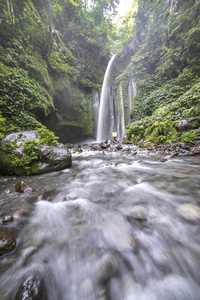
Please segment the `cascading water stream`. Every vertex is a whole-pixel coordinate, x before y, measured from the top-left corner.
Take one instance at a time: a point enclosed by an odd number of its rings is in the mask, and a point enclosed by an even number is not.
[[[93,104],[92,108],[93,112],[94,128],[94,133],[96,137],[97,129],[98,122],[99,106],[99,95],[97,91],[96,90],[93,94]]]
[[[136,89],[136,85],[133,79],[131,79],[128,86],[128,121],[127,119],[129,125],[130,119],[130,117],[131,111],[133,98],[136,96],[137,91]]]
[[[199,211],[200,179],[199,169],[200,165],[198,157],[178,157],[162,161],[160,154],[139,148],[131,144],[122,144],[122,150],[117,152],[115,142],[112,150],[94,151],[84,147],[82,152],[73,154],[73,168],[57,172],[36,176],[23,176],[23,180],[35,188],[31,193],[17,193],[13,187],[18,179],[9,176],[0,178],[0,219],[9,212],[15,218],[11,223],[0,223],[0,300],[8,300],[36,299],[43,300],[170,300],[199,300],[200,290],[200,233],[199,229],[200,215]],[[5,246],[5,237],[9,235],[10,241],[18,233],[16,248],[13,252],[2,254]]]
[[[105,140],[110,137],[110,132],[108,132],[106,118],[107,111],[109,103],[108,102],[108,97],[109,99],[108,92],[108,85],[111,71],[113,62],[115,58],[115,55],[113,55],[108,64],[104,78],[101,95],[100,102],[99,114],[97,132],[97,141],[100,142],[104,141]]]
[[[119,137],[119,141],[122,141],[125,136],[125,119],[124,110],[123,95],[122,90],[122,86],[120,83],[120,96],[119,109],[118,114],[119,112],[119,122],[118,124],[119,128],[118,133]]]

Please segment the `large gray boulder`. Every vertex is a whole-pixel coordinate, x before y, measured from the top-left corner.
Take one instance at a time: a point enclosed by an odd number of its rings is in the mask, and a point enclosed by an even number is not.
[[[189,130],[190,129],[199,128],[200,124],[200,118],[199,116],[197,117],[193,117],[179,120],[177,127],[177,130],[180,132],[184,132]]]
[[[72,159],[70,151],[62,144],[53,145],[42,142],[40,134],[35,130],[33,131],[27,131],[9,134],[0,142],[0,174],[7,175],[31,175],[42,174],[54,171],[58,171],[66,168],[71,167]]]

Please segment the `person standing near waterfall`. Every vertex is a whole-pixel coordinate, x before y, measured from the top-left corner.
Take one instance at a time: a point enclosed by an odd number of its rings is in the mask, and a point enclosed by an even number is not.
[[[112,132],[112,136],[115,142],[117,139],[117,130],[116,132]]]

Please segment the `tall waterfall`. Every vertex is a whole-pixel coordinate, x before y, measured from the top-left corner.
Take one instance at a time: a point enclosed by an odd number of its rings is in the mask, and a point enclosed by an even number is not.
[[[132,101],[133,99],[136,95],[137,90],[136,89],[136,85],[133,79],[131,79],[128,86],[128,124],[130,121],[130,117],[132,105]]]
[[[115,58],[115,55],[113,55],[108,64],[104,78],[101,95],[100,102],[99,114],[97,132],[97,141],[100,142],[110,138],[110,130],[109,125],[110,119],[108,115],[109,113],[110,101],[109,100],[110,98],[108,85],[109,81],[110,74],[113,62]]]

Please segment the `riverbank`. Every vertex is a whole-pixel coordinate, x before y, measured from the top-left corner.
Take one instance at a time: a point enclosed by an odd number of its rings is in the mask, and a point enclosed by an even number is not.
[[[123,153],[131,153],[136,156],[139,148],[140,153],[143,150],[150,154],[156,154],[161,156],[167,159],[172,158],[176,156],[182,157],[187,156],[200,155],[200,139],[193,142],[188,143],[184,143],[160,144],[153,144],[149,142],[140,141],[139,143],[136,143],[126,140],[122,142],[110,140],[100,143],[82,144],[67,144],[68,149],[70,149],[71,153],[80,153],[86,151],[94,151],[111,152],[115,152],[120,151]]]

